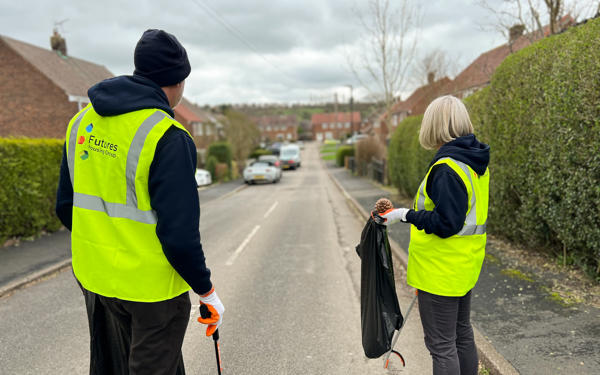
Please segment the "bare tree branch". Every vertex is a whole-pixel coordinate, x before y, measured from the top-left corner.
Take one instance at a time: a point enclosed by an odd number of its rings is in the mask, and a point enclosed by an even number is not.
[[[380,97],[386,108],[390,108],[396,98],[405,87],[408,77],[408,73],[411,67],[415,56],[418,32],[421,22],[422,14],[421,9],[417,7],[409,0],[369,0],[367,10],[362,13],[355,11],[357,17],[365,35],[357,58],[348,55],[346,59],[351,71],[361,85],[365,87],[370,93]]]

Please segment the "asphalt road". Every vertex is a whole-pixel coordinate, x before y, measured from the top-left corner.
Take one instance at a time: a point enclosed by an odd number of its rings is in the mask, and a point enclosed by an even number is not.
[[[359,241],[362,225],[348,207],[343,197],[330,180],[320,162],[316,145],[308,145],[303,154],[302,169],[285,172],[280,183],[252,186],[202,204],[201,233],[208,264],[213,274],[213,283],[226,308],[220,341],[224,374],[395,374],[401,372],[396,360],[390,370],[383,370],[381,360],[366,360],[361,348],[359,288],[360,263],[353,248]],[[83,299],[69,270],[22,290],[0,301],[0,369],[7,374],[43,374],[88,373],[88,331]],[[197,323],[197,296],[192,294],[193,308],[184,345],[184,358],[188,374],[217,374],[212,339],[204,337],[204,328]],[[418,312],[414,309],[397,346],[406,358],[407,366],[403,373],[422,374],[431,372],[430,358],[424,347]],[[402,283],[402,269],[396,272],[401,307],[405,310],[412,294]]]

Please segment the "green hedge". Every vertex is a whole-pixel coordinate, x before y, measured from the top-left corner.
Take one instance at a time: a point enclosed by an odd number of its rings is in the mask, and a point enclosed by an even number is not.
[[[26,237],[38,234],[41,230],[52,231],[57,230],[61,225],[55,214],[55,203],[62,153],[63,140],[49,139],[0,139],[0,159],[1,163],[0,172],[0,212],[0,245],[10,237]]]
[[[217,182],[218,181],[216,173],[216,166],[218,162],[217,158],[213,155],[212,155],[207,158],[207,160],[205,166],[206,170],[211,174],[211,177],[213,182]]]
[[[427,173],[428,167],[436,151],[426,150],[421,147],[419,141],[419,131],[423,115],[407,117],[396,128],[391,138],[388,150],[388,175],[392,184],[403,194],[412,197],[415,195],[422,180]]]
[[[336,162],[337,166],[342,167],[344,166],[345,157],[348,156],[354,156],[354,147],[352,146],[342,146],[337,149],[336,154]]]
[[[255,149],[249,156],[249,158],[253,158],[256,159],[260,156],[267,155],[272,155],[272,152],[269,150],[258,148],[259,149]]]
[[[559,35],[547,38],[508,57],[497,69],[488,88],[466,100],[474,122],[479,123],[481,139],[491,145],[491,189],[489,230],[528,245],[553,251],[567,263],[576,263],[600,280],[600,20],[594,20]]]
[[[209,145],[207,153],[207,161],[212,155],[216,158],[219,163],[225,163],[228,168],[227,177],[231,179],[231,171],[233,156],[232,147],[230,143],[226,142],[216,142]]]

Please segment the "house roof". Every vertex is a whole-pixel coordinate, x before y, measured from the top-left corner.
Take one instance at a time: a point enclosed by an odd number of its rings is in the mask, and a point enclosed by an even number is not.
[[[59,87],[64,90],[67,95],[87,97],[87,90],[93,85],[102,80],[113,77],[113,75],[106,67],[77,58],[69,56],[60,56],[57,52],[39,47],[4,36],[0,36],[0,40],[5,42],[8,46],[47,77]]]
[[[404,101],[397,102],[392,108],[391,113],[408,112],[412,115],[422,114],[431,101],[440,96],[445,94],[448,86],[453,82],[448,77],[444,77],[429,84],[424,85],[418,88]],[[384,113],[383,117],[385,117]]]
[[[314,124],[321,123],[344,122],[360,122],[361,120],[360,112],[354,111],[356,112],[352,112],[352,118],[350,112],[323,113],[312,114],[311,122]]]
[[[288,125],[294,126],[298,124],[297,117],[294,115],[266,115],[264,116],[252,117],[252,120],[256,122],[258,126],[265,125]]]
[[[193,122],[204,122],[207,120],[207,116],[203,112],[202,110],[192,103],[185,98],[182,98],[181,102],[174,109],[177,115],[181,116],[184,120],[190,123]]]
[[[513,42],[512,47],[508,44],[504,44],[482,54],[461,72],[447,88],[446,94],[457,93],[461,91],[482,86],[489,83],[494,72],[507,56],[524,48],[531,44],[531,39],[536,40],[540,39],[539,35],[533,34],[523,35]],[[562,29],[574,24],[574,20],[569,14],[560,18],[558,26]],[[549,26],[545,26],[543,29],[544,36],[548,36],[550,32]]]

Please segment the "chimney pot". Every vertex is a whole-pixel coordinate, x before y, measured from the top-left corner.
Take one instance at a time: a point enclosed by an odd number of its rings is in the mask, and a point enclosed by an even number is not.
[[[50,42],[52,50],[56,51],[66,57],[67,55],[66,40],[60,35],[56,29],[54,29],[53,34],[50,38]]]

